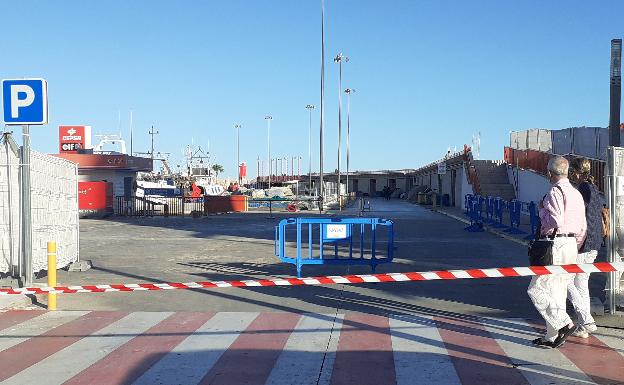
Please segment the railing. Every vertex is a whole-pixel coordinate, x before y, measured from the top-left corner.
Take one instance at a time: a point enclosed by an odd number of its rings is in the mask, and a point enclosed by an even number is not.
[[[248,200],[248,209],[265,208],[269,208],[269,215],[272,216],[273,211],[276,209],[282,211],[295,212],[300,211],[301,207],[305,206],[309,211],[314,210],[318,210],[322,212],[321,197],[316,197],[312,198],[253,198]]]
[[[129,216],[133,217],[140,216],[170,216],[203,215],[204,211],[204,198],[178,197],[157,197],[115,196],[114,214],[120,216]]]

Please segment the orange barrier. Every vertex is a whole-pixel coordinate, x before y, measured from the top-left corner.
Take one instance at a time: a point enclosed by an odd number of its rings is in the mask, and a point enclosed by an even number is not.
[[[248,211],[248,205],[247,201],[248,197],[243,195],[234,195],[230,196],[204,196],[204,208],[205,214],[223,213],[230,212],[244,212]]]

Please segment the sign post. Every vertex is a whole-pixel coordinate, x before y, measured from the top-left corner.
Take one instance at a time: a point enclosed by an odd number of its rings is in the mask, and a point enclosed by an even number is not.
[[[2,85],[4,120],[6,125],[22,125],[23,143],[21,157],[21,200],[22,232],[22,260],[25,267],[24,278],[26,285],[31,285],[33,278],[32,255],[32,229],[31,206],[30,149],[30,125],[42,125],[47,124],[48,117],[47,104],[47,82],[43,79],[4,79]]]

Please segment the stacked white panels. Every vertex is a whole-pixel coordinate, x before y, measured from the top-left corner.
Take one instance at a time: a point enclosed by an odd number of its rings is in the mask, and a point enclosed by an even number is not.
[[[552,139],[552,153],[557,154],[571,154],[573,150],[572,137],[574,131],[570,128],[566,128],[568,129],[556,130],[551,131]]]

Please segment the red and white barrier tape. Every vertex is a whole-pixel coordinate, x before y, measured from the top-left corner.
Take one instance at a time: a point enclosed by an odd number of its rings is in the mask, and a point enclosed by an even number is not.
[[[550,266],[515,267],[499,268],[437,271],[354,275],[340,276],[325,276],[302,278],[279,278],[255,280],[214,281],[180,283],[151,283],[129,284],[95,285],[16,288],[0,288],[0,295],[15,295],[61,293],[87,293],[120,292],[184,289],[242,287],[283,286],[345,284],[437,280],[470,279],[528,276],[575,273],[591,273],[624,271],[624,262],[607,263],[603,262],[590,264],[575,264]]]

